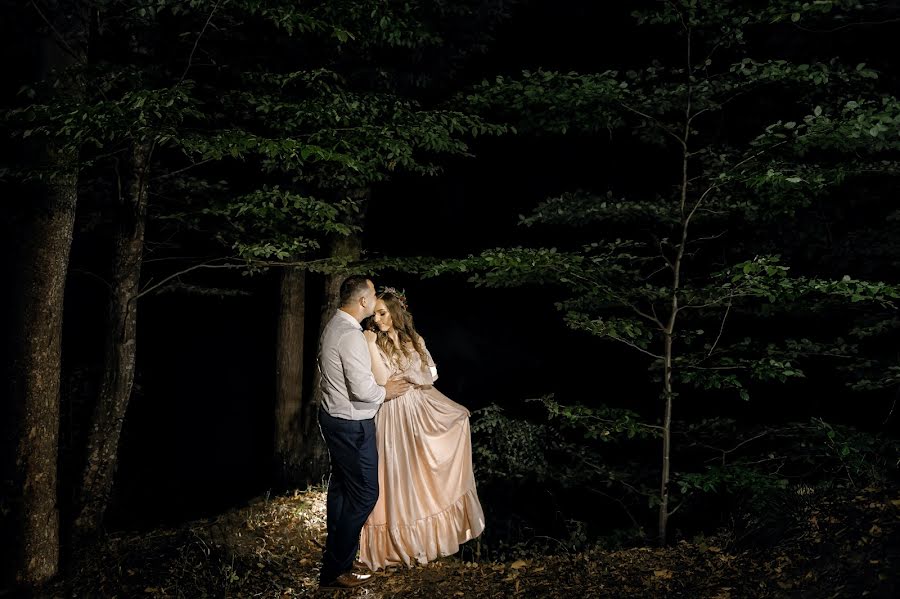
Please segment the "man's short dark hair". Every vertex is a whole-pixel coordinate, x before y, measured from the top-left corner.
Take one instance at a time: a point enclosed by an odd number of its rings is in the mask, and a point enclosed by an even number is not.
[[[340,298],[341,306],[347,306],[354,300],[365,294],[368,290],[368,277],[360,275],[354,275],[345,279],[342,283],[340,289]]]

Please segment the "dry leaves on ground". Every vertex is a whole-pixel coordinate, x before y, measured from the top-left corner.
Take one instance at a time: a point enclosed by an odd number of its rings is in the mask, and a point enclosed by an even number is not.
[[[612,551],[597,550],[501,563],[462,562],[451,556],[423,566],[392,568],[376,573],[371,584],[353,591],[318,592],[316,583],[324,526],[324,492],[313,490],[256,502],[218,517],[144,535],[120,533],[109,536],[95,552],[81,558],[78,566],[50,592],[54,597],[188,597],[265,597],[282,599],[315,596],[344,598],[445,597],[505,598],[516,597],[576,598],[665,597],[732,599],[747,597],[894,597],[898,593],[896,572],[900,569],[900,493],[896,490],[871,488],[837,492],[812,510],[806,529],[795,539],[767,551],[731,549],[727,538],[678,543],[666,548],[639,547]]]

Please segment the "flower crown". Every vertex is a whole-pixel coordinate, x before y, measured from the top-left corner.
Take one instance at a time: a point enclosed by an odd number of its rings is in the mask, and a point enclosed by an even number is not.
[[[406,296],[405,291],[398,290],[394,287],[386,286],[387,287],[382,287],[380,292],[383,294],[388,293],[392,294],[398,300],[401,305],[403,309],[408,311],[408,305]]]

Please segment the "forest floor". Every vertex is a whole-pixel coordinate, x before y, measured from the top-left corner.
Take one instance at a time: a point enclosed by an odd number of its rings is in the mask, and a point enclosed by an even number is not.
[[[376,573],[370,584],[352,591],[317,591],[317,572],[324,532],[324,493],[317,489],[258,501],[207,520],[189,522],[180,527],[141,534],[116,533],[111,535],[51,590],[47,597],[155,598],[160,597],[252,597],[283,598],[316,596],[343,598],[541,597],[573,599],[583,597],[674,597],[721,599],[752,597],[900,597],[900,489],[871,488],[838,489],[814,504],[804,517],[803,526],[790,539],[770,548],[737,550],[726,534],[693,542],[682,541],[668,548],[637,547],[613,551],[600,549],[499,563],[465,562],[450,556],[424,566],[393,568]]]

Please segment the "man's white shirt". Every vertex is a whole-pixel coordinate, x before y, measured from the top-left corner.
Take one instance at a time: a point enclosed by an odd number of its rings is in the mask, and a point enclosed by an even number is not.
[[[385,389],[377,384],[371,369],[371,362],[369,350],[359,322],[349,314],[339,309],[325,327],[319,346],[318,365],[321,374],[322,408],[333,417],[352,420],[363,420],[373,418],[385,399]]]

